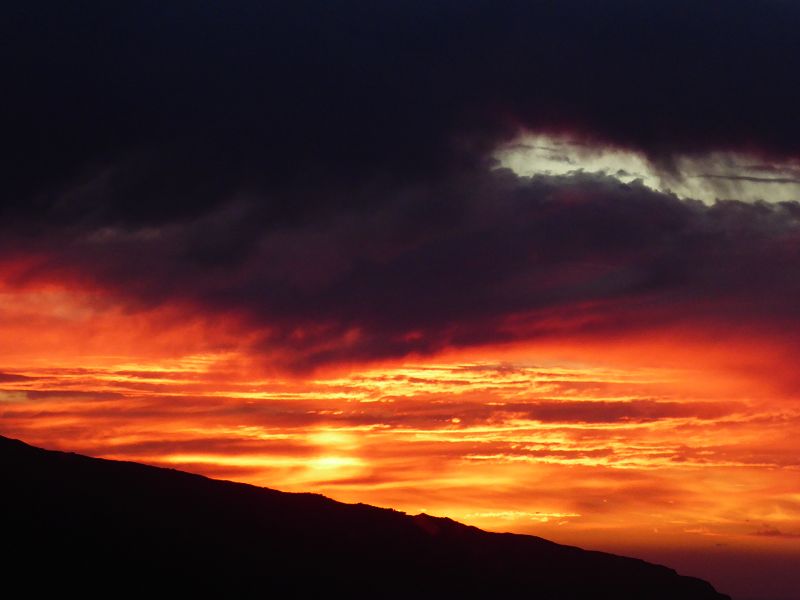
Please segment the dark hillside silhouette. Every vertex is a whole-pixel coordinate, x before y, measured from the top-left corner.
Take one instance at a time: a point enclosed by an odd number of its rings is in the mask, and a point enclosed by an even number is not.
[[[393,510],[340,503],[315,494],[292,494],[133,463],[104,460],[35,448],[0,436],[0,507],[4,552],[2,584],[6,591],[17,589],[22,597],[78,595],[115,597],[137,594],[160,598],[166,592],[225,597],[316,597],[336,593],[345,598],[395,597],[577,599],[722,600],[726,597],[701,580],[677,575],[673,570],[635,559],[559,545],[533,536],[490,533],[449,520],[425,515],[409,516]]]

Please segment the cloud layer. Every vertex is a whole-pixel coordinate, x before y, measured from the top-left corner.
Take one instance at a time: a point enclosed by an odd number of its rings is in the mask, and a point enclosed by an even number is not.
[[[638,153],[666,175],[681,156],[741,148],[768,161],[800,158],[797,122],[800,12],[792,3],[649,3],[572,1],[555,3],[413,2],[391,7],[355,2],[322,5],[243,3],[234,8],[170,2],[109,7],[93,1],[79,7],[36,3],[4,8],[11,44],[4,129],[11,154],[4,192],[1,251],[11,286],[53,280],[100,291],[132,310],[161,305],[240,319],[252,333],[251,350],[267,352],[271,360],[295,371],[331,363],[431,353],[447,348],[601,332],[647,331],[655,324],[742,324],[782,331],[797,318],[798,284],[793,275],[799,252],[799,205],[721,202],[708,207],[597,174],[525,178],[497,168],[491,152],[524,130],[555,131]]]
[[[368,210],[353,209],[274,227],[258,199],[234,201],[203,217],[147,228],[110,227],[56,231],[46,239],[20,240],[8,253],[28,262],[9,279],[11,285],[31,285],[54,278],[99,289],[134,310],[174,302],[188,312],[237,315],[249,330],[251,350],[267,353],[285,367],[302,370],[322,364],[436,353],[444,349],[559,337],[598,337],[672,328],[747,329],[795,342],[789,329],[799,316],[800,284],[794,276],[800,252],[800,205],[728,202],[707,206],[599,175],[520,178],[506,170],[493,170],[423,185],[374,186],[359,193],[379,200]]]

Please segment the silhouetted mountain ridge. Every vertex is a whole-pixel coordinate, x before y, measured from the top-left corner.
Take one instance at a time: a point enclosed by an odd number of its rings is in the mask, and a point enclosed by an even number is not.
[[[134,463],[105,460],[40,449],[0,436],[0,478],[3,488],[0,503],[7,560],[4,585],[22,585],[31,597],[43,592],[77,592],[84,596],[174,592],[244,596],[310,597],[322,593],[340,593],[347,597],[521,597],[558,600],[599,598],[638,599],[722,600],[726,597],[701,580],[677,575],[673,570],[635,559],[559,545],[534,536],[491,533],[447,519],[422,514],[414,516],[361,504],[343,504],[316,494],[294,494]]]

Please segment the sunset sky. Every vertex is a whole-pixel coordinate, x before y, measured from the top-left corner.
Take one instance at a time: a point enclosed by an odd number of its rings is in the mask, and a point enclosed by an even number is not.
[[[3,6],[3,133],[5,147],[0,210],[0,434],[45,447],[164,466],[285,490],[318,492],[340,500],[445,516],[492,530],[530,533],[564,543],[640,556],[707,579],[737,600],[794,600],[800,585],[800,40],[800,4],[783,0],[475,2],[161,2],[24,2]]]

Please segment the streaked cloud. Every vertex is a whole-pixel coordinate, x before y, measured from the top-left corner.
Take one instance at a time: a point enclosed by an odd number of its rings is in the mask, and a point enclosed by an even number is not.
[[[612,178],[626,184],[640,182],[652,190],[674,194],[682,198],[700,200],[708,204],[721,200],[780,202],[800,201],[800,160],[792,159],[770,163],[760,162],[760,156],[734,151],[701,153],[672,156],[668,164],[651,159],[644,153],[635,149],[619,148],[563,135],[529,133],[499,147],[494,154],[500,167],[509,169],[521,176],[570,176],[578,174],[594,174]]]
[[[403,364],[304,379],[269,377],[251,369],[246,356],[187,355],[184,359],[109,363],[96,367],[14,366],[20,377],[2,383],[2,394],[15,400],[2,404],[2,432],[39,444],[113,458],[142,461],[290,490],[323,492],[341,499],[451,515],[485,527],[515,528],[552,536],[551,526],[569,533],[659,528],[683,535],[783,539],[800,524],[797,448],[793,432],[800,422],[800,410],[785,399],[759,397],[759,380],[738,383],[739,395],[732,396],[725,385],[685,399],[683,385],[694,378],[724,382],[725,376],[704,365],[692,367],[551,366],[510,362],[451,362]],[[732,494],[707,494],[710,481],[715,489],[730,488]],[[753,521],[773,524],[754,530]]]

